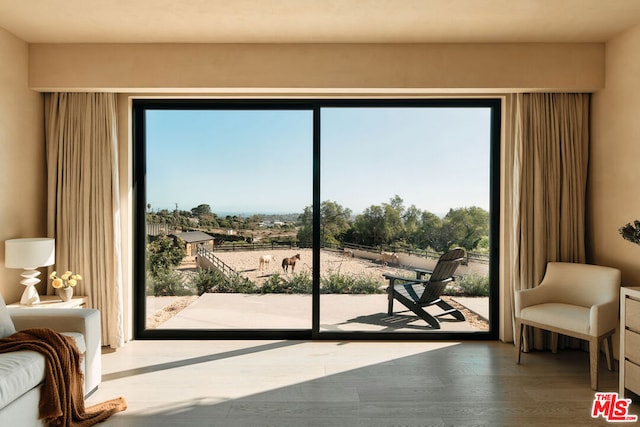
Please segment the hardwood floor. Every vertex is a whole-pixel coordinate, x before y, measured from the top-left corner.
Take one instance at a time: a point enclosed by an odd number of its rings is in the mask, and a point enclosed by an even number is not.
[[[119,396],[125,397],[130,405],[126,412],[114,415],[103,426],[346,426],[547,426],[610,425],[603,418],[591,419],[591,412],[594,396],[589,384],[589,353],[575,350],[524,353],[522,365],[515,365],[514,345],[497,342],[315,342],[287,341],[132,341],[120,350],[103,354],[103,381],[98,390],[87,400],[88,405]],[[600,374],[600,391],[617,391],[618,372],[608,372],[602,359]],[[640,415],[640,407],[633,404],[630,413]]]

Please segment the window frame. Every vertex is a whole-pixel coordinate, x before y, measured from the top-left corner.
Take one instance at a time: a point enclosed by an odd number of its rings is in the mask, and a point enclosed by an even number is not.
[[[481,98],[375,99],[144,99],[132,99],[133,171],[133,323],[134,339],[290,339],[323,340],[494,340],[498,338],[499,252],[500,197],[500,145],[502,100],[497,97]],[[311,329],[237,330],[194,330],[146,329],[146,280],[145,273],[146,251],[146,130],[145,111],[152,110],[308,110],[313,113],[313,196],[313,265],[320,265],[320,241],[321,167],[321,140],[320,129],[322,108],[343,108],[421,108],[489,108],[491,112],[490,122],[490,208],[490,251],[489,274],[490,285],[489,306],[489,331],[470,332],[368,332],[364,331],[346,332],[334,332],[320,331],[320,277],[318,269],[314,269],[312,277],[313,288]]]

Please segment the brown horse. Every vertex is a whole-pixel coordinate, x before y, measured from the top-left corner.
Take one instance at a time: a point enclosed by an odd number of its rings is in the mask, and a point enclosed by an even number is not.
[[[288,271],[288,267],[291,266],[292,274],[294,271],[295,265],[298,259],[299,261],[300,259],[300,254],[297,254],[292,257],[288,258],[284,258],[282,261],[282,267],[285,273],[289,272]]]

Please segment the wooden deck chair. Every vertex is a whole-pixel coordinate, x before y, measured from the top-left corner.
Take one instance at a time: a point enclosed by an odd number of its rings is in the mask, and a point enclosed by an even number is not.
[[[438,260],[429,278],[424,280],[412,280],[407,283],[395,285],[395,279],[399,279],[399,276],[383,275],[391,282],[387,288],[388,298],[388,314],[393,315],[393,303],[396,299],[419,317],[424,320],[434,329],[440,329],[440,323],[437,318],[449,314],[459,321],[464,321],[465,317],[460,311],[441,299],[440,295],[448,284],[454,280],[453,275],[465,256],[465,251],[461,248],[456,248],[443,254]],[[422,308],[433,305],[437,305],[445,311],[435,315],[430,314]]]

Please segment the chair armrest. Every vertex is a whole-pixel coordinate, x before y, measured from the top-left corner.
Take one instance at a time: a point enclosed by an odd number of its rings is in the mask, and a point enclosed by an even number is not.
[[[74,332],[86,334],[92,316],[99,314],[98,310],[92,309],[69,308],[63,309],[43,308],[33,309],[13,308],[7,307],[9,314],[15,326],[16,330],[20,330],[32,328],[41,328],[45,327],[60,332]]]
[[[595,336],[599,336],[617,328],[618,324],[618,315],[619,305],[618,301],[611,301],[609,302],[592,306],[590,310],[590,335]]]
[[[48,328],[58,332],[74,332],[82,334],[86,343],[85,364],[85,392],[89,393],[98,386],[101,380],[101,323],[99,310],[95,309],[72,308],[64,309],[42,308],[33,309],[13,308],[7,308],[16,330],[35,328]]]
[[[407,283],[403,283],[404,285],[425,284],[431,282],[431,279],[423,279],[409,278],[405,276],[402,276],[386,273],[382,275],[385,279],[389,280],[393,279],[394,280],[402,280]],[[455,275],[450,277],[438,282],[438,283],[443,282],[450,282],[455,281]]]
[[[415,279],[389,273],[385,273],[381,275],[386,279],[393,279],[409,281],[415,281]]]
[[[520,311],[525,308],[531,306],[544,303],[549,301],[550,293],[545,286],[539,286],[538,287],[529,289],[519,290],[515,292],[514,297],[514,303],[515,317],[520,317]]]

